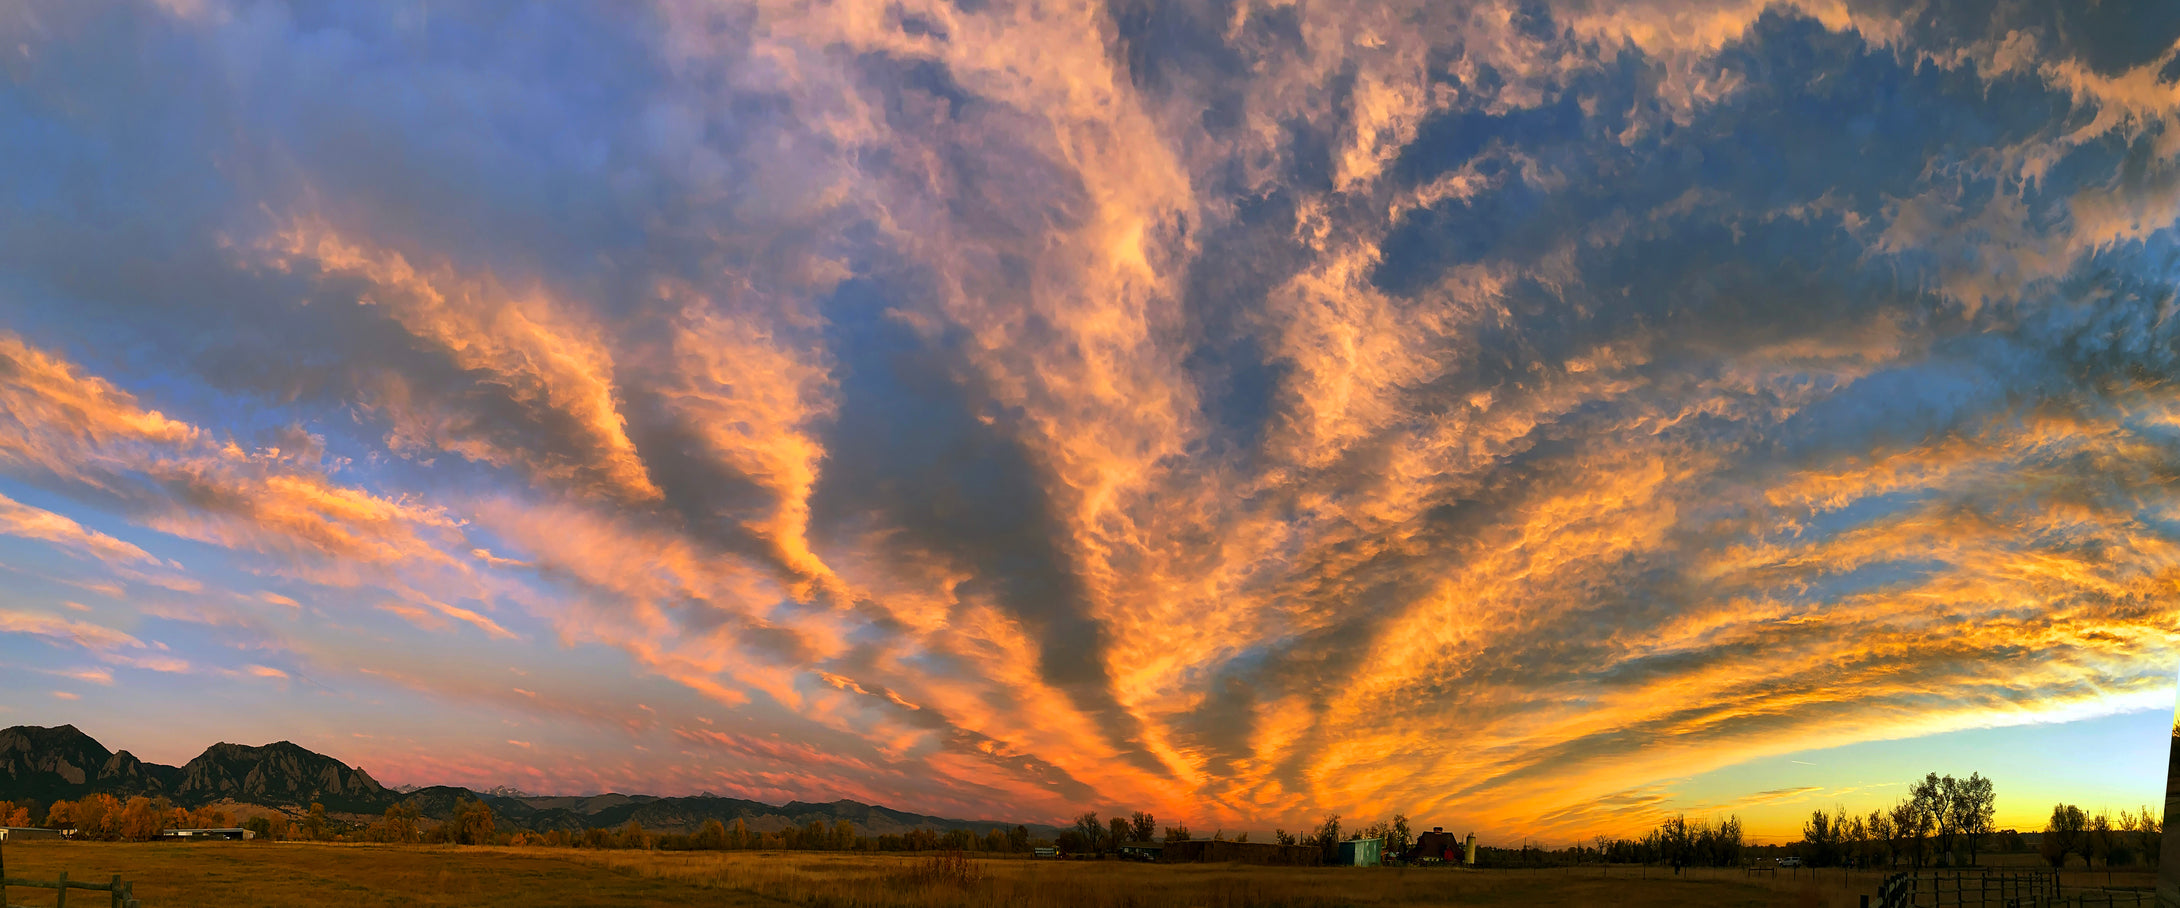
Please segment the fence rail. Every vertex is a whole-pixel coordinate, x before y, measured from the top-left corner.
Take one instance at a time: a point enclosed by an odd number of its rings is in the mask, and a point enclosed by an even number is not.
[[[2154,891],[2126,889],[2080,889],[2070,892],[2062,891],[2056,874],[2048,871],[1927,871],[1891,874],[1881,883],[1878,894],[1877,908],[2150,908],[2156,904]]]
[[[55,908],[67,908],[69,890],[107,892],[110,908],[140,908],[139,902],[133,897],[133,883],[123,880],[119,874],[112,875],[109,882],[101,883],[69,880],[66,871],[60,872],[55,880],[50,881],[6,876],[4,866],[4,849],[0,849],[0,908],[33,908],[11,903],[8,899],[8,887],[54,890]]]
[[[0,877],[0,904],[8,908],[32,908],[28,906],[5,904],[7,887],[32,888],[55,890],[55,908],[67,908],[69,890],[78,890],[104,892],[108,894],[111,908],[140,908],[139,902],[133,897],[133,883],[124,880],[118,875],[112,876],[110,882],[100,883],[70,880],[64,870],[52,881],[24,878]]]
[[[2058,905],[2060,894],[2056,875],[2047,871],[1926,871],[1897,873],[1886,878],[1879,890],[1881,908],[2040,908]]]

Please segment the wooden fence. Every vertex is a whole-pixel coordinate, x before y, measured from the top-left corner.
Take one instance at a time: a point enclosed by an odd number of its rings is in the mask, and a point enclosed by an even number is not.
[[[2042,908],[2061,904],[2057,878],[2052,872],[2039,870],[2009,871],[1926,870],[1893,874],[1885,879],[1879,890],[1879,908]]]
[[[2067,897],[2060,903],[2071,908],[2156,908],[2155,890],[2117,890],[2099,889],[2083,891]]]
[[[33,908],[11,903],[8,898],[8,887],[54,890],[54,908],[66,908],[70,890],[81,890],[107,893],[110,908],[140,908],[140,903],[133,897],[133,883],[124,881],[117,873],[107,883],[95,883],[69,880],[66,871],[60,872],[56,880],[50,881],[5,877],[4,847],[0,847],[0,908]],[[80,901],[79,908],[89,908]]]
[[[1919,872],[1891,874],[1879,886],[1877,908],[2155,908],[2155,893],[2149,890],[2093,889],[2062,892],[2056,873],[2037,870],[1959,870],[1953,871],[1927,870]]]
[[[64,870],[52,881],[0,877],[0,904],[5,904],[8,887],[41,888],[55,891],[55,908],[67,908],[69,890],[83,890],[107,893],[111,908],[140,908],[140,904],[133,896],[133,883],[124,881],[119,875],[114,875],[108,883],[94,883],[70,880]],[[28,906],[7,904],[5,908],[32,908]]]

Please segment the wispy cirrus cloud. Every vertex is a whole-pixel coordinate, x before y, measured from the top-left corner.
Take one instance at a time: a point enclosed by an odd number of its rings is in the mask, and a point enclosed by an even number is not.
[[[1567,834],[1640,825],[1671,809],[1790,804],[1807,785],[1690,795],[1690,774],[1805,748],[2112,713],[2170,694],[2175,341],[2166,267],[2180,210],[2180,97],[2168,79],[2180,24],[2136,10],[1946,4],[1929,16],[1858,2],[958,6],[923,2],[817,12],[794,4],[661,2],[607,21],[565,7],[303,13],[205,0],[187,12],[136,4],[31,4],[0,23],[11,57],[0,115],[22,137],[0,165],[0,476],[70,503],[51,511],[0,498],[0,531],[90,557],[150,595],[133,612],[205,635],[181,656],[92,635],[105,658],[248,672],[253,648],[461,709],[607,727],[698,768],[522,733],[551,770],[372,747],[424,771],[630,787],[649,774],[697,789],[1061,818],[1078,806],[1146,806],[1214,825],[1381,813],[1452,814],[1498,832]],[[453,639],[597,680],[585,691],[386,658]],[[199,548],[187,582],[235,595],[201,602],[143,548],[159,534]],[[24,612],[0,633],[72,643],[98,626]],[[177,86],[156,58],[219,74]]]

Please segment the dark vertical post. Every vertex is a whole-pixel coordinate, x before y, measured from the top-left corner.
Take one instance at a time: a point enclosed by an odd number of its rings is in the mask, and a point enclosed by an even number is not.
[[[66,871],[61,871],[58,878],[58,883],[56,903],[56,908],[66,908],[67,879],[67,875]]]
[[[109,893],[112,908],[122,908],[122,896],[123,886],[120,874],[112,874],[111,879]]]

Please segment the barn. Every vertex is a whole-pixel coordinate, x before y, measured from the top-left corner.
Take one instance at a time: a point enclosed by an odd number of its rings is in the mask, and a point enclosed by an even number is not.
[[[1443,827],[1434,827],[1431,831],[1420,834],[1415,843],[1405,855],[1405,859],[1412,862],[1474,863],[1474,836],[1470,835],[1464,840],[1444,831]]]
[[[0,841],[34,839],[57,839],[63,837],[60,830],[35,827],[0,827]]]

